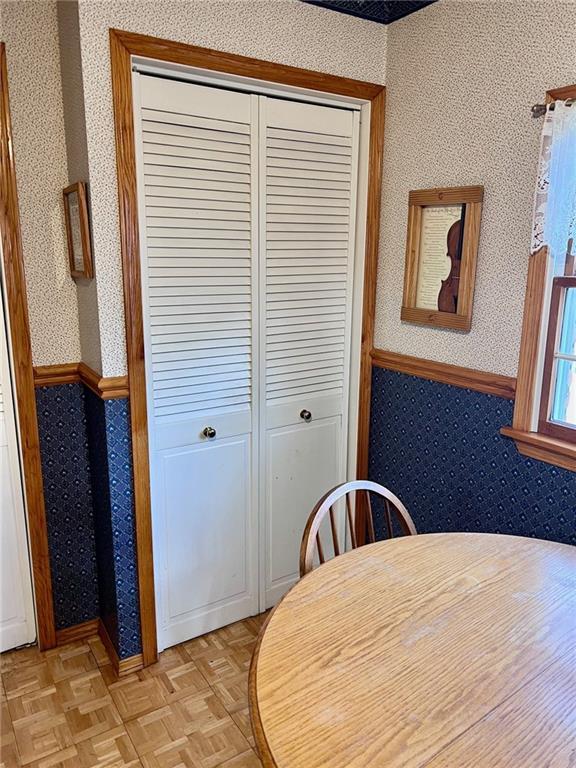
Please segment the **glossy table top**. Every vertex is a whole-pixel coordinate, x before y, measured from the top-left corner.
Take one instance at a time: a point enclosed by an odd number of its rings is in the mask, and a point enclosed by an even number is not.
[[[253,726],[263,765],[279,768],[365,768],[369,766],[451,768],[576,766],[576,547],[510,536],[459,533],[406,537],[366,546],[330,561],[301,580],[276,608],[261,635],[251,670],[250,699]]]

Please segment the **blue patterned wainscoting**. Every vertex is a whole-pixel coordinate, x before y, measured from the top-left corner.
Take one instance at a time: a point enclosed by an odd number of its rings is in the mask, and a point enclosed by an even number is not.
[[[127,399],[103,400],[87,389],[85,395],[94,506],[95,533],[101,617],[121,660],[141,652],[135,536],[133,481],[129,404]]]
[[[370,479],[387,486],[399,496],[410,511],[419,532],[474,531],[513,534],[576,544],[576,474],[520,455],[513,441],[500,435],[499,429],[512,423],[513,401],[374,367],[372,385],[370,446]]]
[[[96,618],[99,612],[91,480],[84,404],[85,400],[84,387],[79,383],[36,387],[36,395],[51,568],[56,629],[61,629]]]

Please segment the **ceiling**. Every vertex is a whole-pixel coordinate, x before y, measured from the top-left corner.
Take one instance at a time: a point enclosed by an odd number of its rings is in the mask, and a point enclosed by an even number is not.
[[[383,24],[388,24],[424,8],[437,0],[303,0],[304,2],[321,7]]]

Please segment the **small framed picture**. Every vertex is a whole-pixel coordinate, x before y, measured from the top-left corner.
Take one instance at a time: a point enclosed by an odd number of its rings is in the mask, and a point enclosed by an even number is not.
[[[410,192],[403,301],[401,315],[403,321],[464,331],[470,331],[483,193],[483,186],[419,190]]]
[[[67,187],[63,192],[65,217],[70,266],[72,278],[82,278],[89,279],[93,278],[93,270],[86,189],[85,182],[77,182]]]

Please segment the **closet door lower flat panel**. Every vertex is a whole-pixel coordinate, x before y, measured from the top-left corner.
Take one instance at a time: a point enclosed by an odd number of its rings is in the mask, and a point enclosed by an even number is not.
[[[255,229],[257,97],[139,74],[138,135],[144,313],[155,569],[159,645],[161,649],[258,612],[257,510],[254,485],[253,370],[256,332],[254,313],[257,267]]]
[[[315,421],[309,424],[293,423],[283,427],[268,429],[266,437],[267,475],[267,507],[269,511],[269,542],[267,569],[269,576],[269,584],[266,599],[269,607],[275,604],[293,584],[298,566],[295,555],[299,553],[303,530],[310,512],[318,500],[320,495],[338,482],[341,472],[341,456],[342,430],[341,417],[337,415]]]
[[[251,449],[249,435],[242,435],[236,438],[223,439],[208,445],[198,445],[163,451],[160,458],[162,484],[158,506],[164,516],[161,527],[165,532],[164,548],[166,557],[165,587],[166,613],[170,618],[170,643],[179,643],[190,638],[190,625],[196,621],[201,630],[206,622],[219,626],[246,616],[245,596],[251,592],[250,571],[246,563],[246,552],[251,550],[246,520],[250,517],[251,491],[250,485],[251,465]]]
[[[261,97],[260,108],[260,236],[261,248],[260,265],[261,357],[264,361],[261,374],[261,431],[264,450],[261,485],[264,501],[265,539],[264,578],[265,606],[272,606],[299,577],[299,549],[304,526],[313,506],[330,488],[346,479],[346,446],[354,250],[354,231],[357,173],[358,115],[349,110]]]

